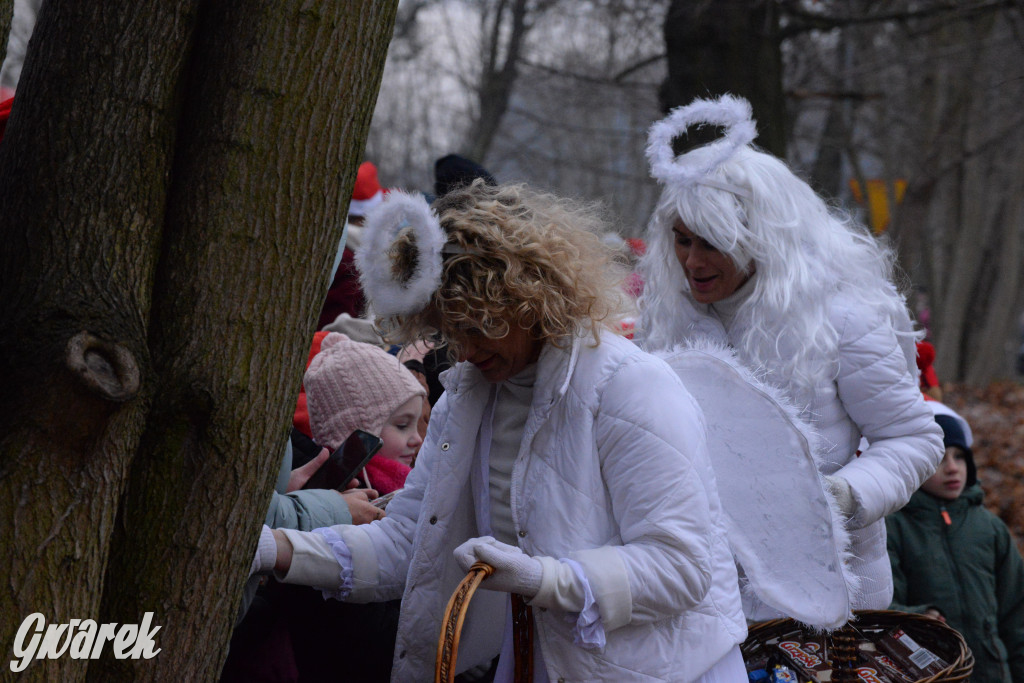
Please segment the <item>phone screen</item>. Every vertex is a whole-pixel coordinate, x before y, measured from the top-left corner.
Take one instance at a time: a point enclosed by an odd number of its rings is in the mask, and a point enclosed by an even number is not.
[[[364,468],[367,463],[380,448],[382,443],[378,437],[361,430],[355,430],[338,449],[331,453],[327,460],[309,480],[303,488],[327,488],[344,490],[353,477]]]

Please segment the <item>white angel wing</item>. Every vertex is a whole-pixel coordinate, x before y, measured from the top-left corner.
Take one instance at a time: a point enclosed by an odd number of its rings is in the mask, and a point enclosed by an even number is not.
[[[759,381],[723,345],[698,341],[689,347],[658,354],[672,366],[702,410],[707,425],[709,450],[725,515],[731,547],[745,577],[744,608],[748,618],[763,619],[786,615],[815,628],[833,629],[845,624],[851,614],[851,603],[859,583],[848,569],[849,536],[820,476],[813,451],[816,440],[813,432],[776,389]]]

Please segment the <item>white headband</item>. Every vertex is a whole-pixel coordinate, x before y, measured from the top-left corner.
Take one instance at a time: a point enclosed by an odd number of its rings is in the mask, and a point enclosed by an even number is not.
[[[422,195],[393,190],[386,195],[383,202],[368,212],[365,227],[365,245],[355,253],[355,262],[360,274],[360,282],[376,313],[381,316],[416,314],[425,307],[441,283],[443,251],[446,239],[438,218]],[[404,281],[394,276],[388,253],[398,234],[404,227],[411,227],[414,233],[417,251],[416,270]]]
[[[651,175],[665,185],[672,184],[688,185],[699,184],[721,189],[748,199],[752,198],[751,190],[711,177],[712,173],[739,149],[751,143],[756,138],[756,129],[749,101],[730,95],[724,95],[716,100],[699,99],[686,106],[674,109],[666,118],[654,124],[649,131],[646,153],[651,169]],[[706,124],[720,126],[726,129],[723,137],[700,148],[702,153],[697,158],[688,153],[677,157],[673,152],[672,143],[675,138],[686,135],[689,126]]]

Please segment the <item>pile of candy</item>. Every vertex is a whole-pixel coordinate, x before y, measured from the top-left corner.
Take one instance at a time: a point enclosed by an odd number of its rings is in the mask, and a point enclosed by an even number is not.
[[[789,632],[767,635],[762,639],[755,634],[741,647],[750,683],[830,683],[838,679],[832,656],[835,652],[834,637],[826,634],[810,635],[800,629]],[[842,678],[867,683],[912,683],[920,679],[937,675],[947,668],[948,664],[931,650],[916,641],[901,628],[856,628],[849,626],[843,629],[856,645],[851,666],[856,675]]]

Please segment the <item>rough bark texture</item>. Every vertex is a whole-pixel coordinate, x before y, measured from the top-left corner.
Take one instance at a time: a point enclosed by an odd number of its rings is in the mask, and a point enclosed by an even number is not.
[[[0,0],[0,47],[6,47],[10,29],[13,10],[13,0]],[[1,61],[3,56],[0,56]]]
[[[786,157],[786,135],[783,123],[787,120],[782,82],[782,65],[777,3],[763,0],[672,0],[665,22],[665,35],[669,74],[660,91],[662,107],[666,112],[700,97],[712,97],[726,93],[742,96],[750,101],[758,124],[758,145],[779,157]],[[694,132],[694,142],[701,142],[700,132]]]
[[[0,527],[4,584],[0,593],[0,641],[8,653],[21,620],[39,611],[52,623],[98,616],[109,541],[131,458],[144,423],[146,393],[151,387],[146,339],[150,284],[157,259],[173,138],[173,86],[186,48],[193,9],[189,3],[173,3],[164,8],[129,2],[108,3],[48,3],[39,16],[33,54],[26,61],[17,101],[0,150],[0,314],[5,322],[0,342],[4,387],[0,401]],[[145,390],[123,394],[104,390],[103,375],[117,375],[117,348],[131,354]],[[26,673],[38,680],[77,680],[87,664],[66,658],[37,661]],[[81,331],[100,341],[74,350],[68,345]],[[162,46],[159,53],[128,49],[127,42]]]
[[[397,3],[143,1],[45,4],[0,156],[0,313],[0,362],[6,390],[0,394],[0,547],[7,548],[0,571],[0,641],[8,653],[21,620],[39,611],[53,624],[88,618],[103,622],[138,623],[152,610],[161,654],[152,660],[121,660],[81,661],[68,658],[35,661],[25,674],[27,680],[209,680],[218,676],[256,536],[277,470],[290,413],[373,108]]]

